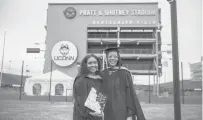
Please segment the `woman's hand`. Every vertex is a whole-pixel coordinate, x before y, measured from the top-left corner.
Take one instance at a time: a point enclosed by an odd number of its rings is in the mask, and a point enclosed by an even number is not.
[[[93,116],[100,117],[102,117],[102,114],[97,112],[90,112],[89,114]]]
[[[132,120],[132,117],[129,117],[125,120]]]

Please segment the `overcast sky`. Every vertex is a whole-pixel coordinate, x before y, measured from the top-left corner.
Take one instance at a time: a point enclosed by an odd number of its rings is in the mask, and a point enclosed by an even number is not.
[[[4,68],[8,70],[9,64],[9,60],[13,61],[10,64],[12,71],[20,71],[21,67],[20,60],[25,60],[25,63],[31,72],[39,73],[38,72],[42,71],[43,65],[43,53],[37,54],[26,54],[26,47],[39,47],[44,49],[44,44],[38,46],[33,44],[36,42],[44,43],[46,32],[44,28],[46,24],[46,12],[48,6],[48,2],[85,2],[136,2],[136,0],[87,0],[38,0],[0,0],[0,61],[1,61],[3,42],[4,31],[7,31],[6,37],[6,41],[4,63]],[[192,63],[200,61],[201,52],[202,40],[202,5],[201,0],[177,0],[178,20],[178,29],[179,51],[179,60],[184,63],[184,67],[185,79],[190,77],[189,67],[188,63]],[[171,43],[170,14],[170,6],[166,0],[141,0],[144,1],[159,1],[159,6],[162,10],[162,25],[163,23],[162,40],[163,44]],[[170,60],[169,62],[169,67],[164,70],[166,71],[170,81],[172,77],[172,65]],[[34,64],[32,63],[37,62]]]

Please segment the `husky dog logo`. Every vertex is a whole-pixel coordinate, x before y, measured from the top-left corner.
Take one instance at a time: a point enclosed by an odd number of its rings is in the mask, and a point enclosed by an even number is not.
[[[64,45],[65,44],[62,44],[59,50],[62,55],[65,56],[69,53],[70,49],[69,51],[69,47],[68,44]]]
[[[76,16],[76,12],[75,8],[71,7],[67,7],[69,8],[66,8],[63,12],[66,18],[71,19],[72,19]]]

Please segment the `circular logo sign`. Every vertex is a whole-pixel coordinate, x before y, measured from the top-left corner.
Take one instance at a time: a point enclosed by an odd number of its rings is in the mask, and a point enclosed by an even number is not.
[[[76,16],[76,12],[75,8],[71,7],[66,8],[64,11],[63,11],[66,18],[71,19],[72,19]]]
[[[63,67],[68,66],[69,66],[74,63],[77,57],[77,49],[76,47],[72,42],[68,41],[61,41],[57,43],[56,43],[52,49],[52,54],[51,52],[52,58],[52,60],[58,65]]]

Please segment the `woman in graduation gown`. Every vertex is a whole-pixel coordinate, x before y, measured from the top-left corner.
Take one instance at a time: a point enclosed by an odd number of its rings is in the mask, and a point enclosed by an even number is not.
[[[106,53],[108,68],[105,69],[102,74],[102,77],[104,81],[104,84],[107,95],[107,102],[104,111],[104,120],[145,120],[145,118],[140,104],[136,94],[134,90],[131,73],[126,69],[123,67],[121,67],[121,61],[119,53],[119,50],[116,48],[108,48],[107,50],[106,48]]]
[[[102,92],[101,86],[102,84],[102,80],[99,74],[101,67],[101,65],[99,59],[94,55],[93,54],[85,56],[81,63],[80,72],[75,79],[73,86],[73,90],[74,102],[73,116],[73,120],[102,120],[101,115],[102,117],[102,115],[91,110],[84,105],[87,98],[92,87],[93,87],[98,91]]]

